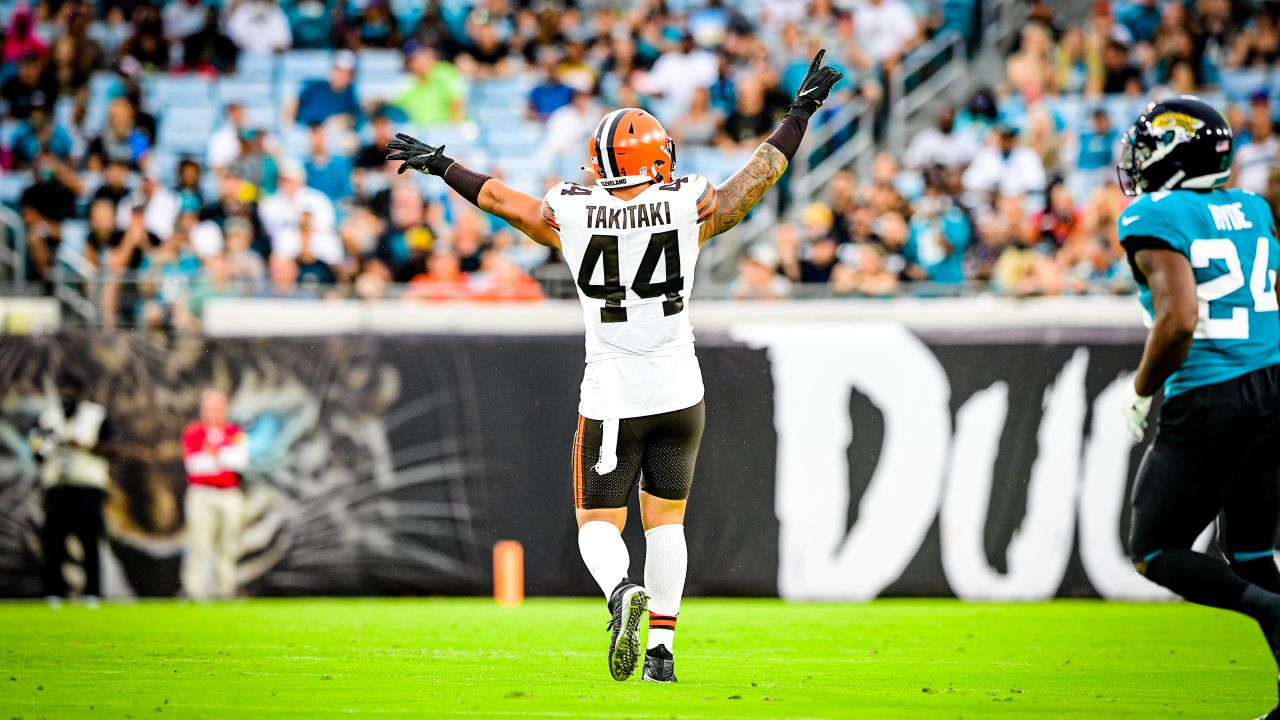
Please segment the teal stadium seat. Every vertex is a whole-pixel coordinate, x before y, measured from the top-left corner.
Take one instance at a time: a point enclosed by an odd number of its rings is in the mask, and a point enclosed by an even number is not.
[[[390,102],[400,95],[410,84],[412,78],[409,74],[397,70],[377,75],[371,75],[356,82],[356,91],[358,100],[363,104],[383,102]]]
[[[293,50],[281,55],[280,74],[280,80],[285,83],[300,83],[306,80],[327,78],[332,64],[332,53],[328,50]]]
[[[276,56],[272,54],[250,54],[246,53],[240,55],[237,61],[235,76],[247,80],[269,83],[275,81]]]
[[[370,81],[376,81],[382,78],[403,73],[405,63],[403,54],[399,50],[391,49],[366,49],[359,52],[357,58],[357,65],[356,82],[360,84]]]
[[[10,172],[0,173],[0,202],[15,207],[19,204],[23,191],[33,183],[31,172]]]
[[[217,98],[220,104],[224,105],[231,102],[237,102],[246,106],[270,106],[274,104],[274,89],[271,82],[239,75],[225,77],[217,82],[216,91]]]
[[[1273,85],[1272,78],[1275,74],[1256,69],[1224,70],[1220,74],[1220,79],[1222,91],[1230,101],[1237,102],[1246,100],[1250,95],[1259,90],[1268,89]]]
[[[173,105],[180,105],[187,108],[202,107],[207,110],[211,109],[214,103],[210,88],[210,84],[205,78],[195,76],[154,75],[143,81],[143,102],[150,111],[161,111]]]

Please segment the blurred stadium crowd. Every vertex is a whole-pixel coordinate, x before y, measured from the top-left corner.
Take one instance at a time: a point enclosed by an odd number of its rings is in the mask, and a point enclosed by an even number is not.
[[[980,0],[649,0],[633,3],[484,0],[286,0],[41,2],[34,6],[2,0],[0,200],[20,210],[27,232],[26,277],[47,287],[62,264],[109,281],[98,295],[105,321],[195,330],[206,299],[224,295],[295,297],[381,297],[397,287],[409,298],[534,300],[549,287],[535,279],[558,258],[449,194],[440,183],[388,167],[381,145],[397,131],[409,131],[528,192],[539,194],[552,181],[581,177],[590,130],[608,107],[639,106],[653,110],[677,139],[681,170],[724,180],[774,126],[819,46],[848,76],[831,107],[854,96],[873,107],[893,103],[887,78],[915,46],[942,33],[956,32],[978,51]],[[1081,24],[1065,24],[1052,2],[1026,2],[1029,17],[998,73],[989,73],[965,104],[940,110],[935,125],[876,155],[869,173],[840,172],[817,198],[796,198],[774,231],[742,250],[735,281],[713,291],[724,297],[765,298],[811,295],[947,294],[978,289],[1018,295],[1130,291],[1133,285],[1113,228],[1124,202],[1112,173],[1120,132],[1150,97],[1194,91],[1227,108],[1239,138],[1237,183],[1270,196],[1278,148],[1272,125],[1280,44],[1280,7],[1270,0],[1130,0],[1093,3]]]

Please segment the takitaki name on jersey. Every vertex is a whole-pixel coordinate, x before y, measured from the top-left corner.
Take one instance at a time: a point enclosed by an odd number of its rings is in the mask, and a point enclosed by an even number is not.
[[[1118,221],[1119,238],[1130,256],[1144,248],[1167,248],[1186,255],[1193,269],[1197,286],[1199,316],[1191,348],[1185,362],[1165,383],[1166,398],[1197,387],[1225,381],[1280,362],[1280,325],[1275,284],[1280,263],[1280,248],[1270,207],[1261,197],[1240,189],[1218,189],[1206,191],[1176,190],[1143,194],[1124,211]],[[1135,267],[1140,300],[1149,320],[1155,316],[1152,295],[1144,279]]]
[[[608,207],[604,205],[585,205],[587,229],[604,229],[619,230],[666,225],[672,225],[670,202],[665,202],[629,204],[623,207]]]

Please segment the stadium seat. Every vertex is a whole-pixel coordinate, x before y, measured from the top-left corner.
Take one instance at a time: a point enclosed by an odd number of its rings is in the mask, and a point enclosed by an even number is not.
[[[1222,70],[1220,80],[1222,89],[1228,99],[1232,101],[1241,101],[1247,99],[1250,94],[1262,89],[1268,89],[1270,73],[1261,70],[1251,69],[1244,69],[1240,70]]]
[[[362,104],[390,101],[398,96],[404,91],[411,81],[411,77],[408,73],[398,72],[390,72],[379,76],[371,76],[357,82],[356,87],[357,97]]]
[[[215,172],[205,172],[201,174],[200,187],[200,191],[206,200],[216,198],[218,198],[221,192],[221,178]]]
[[[241,76],[229,76],[219,81],[216,88],[217,98],[220,103],[238,102],[246,106],[265,105],[274,105],[273,87],[270,83]]]
[[[250,105],[245,104],[245,112],[249,127],[267,130],[273,132],[278,129],[280,118],[279,108],[273,104]]]
[[[280,133],[282,148],[287,155],[293,158],[301,160],[308,155],[311,147],[309,130],[305,127],[295,126],[282,129]]]
[[[1083,127],[1087,119],[1088,111],[1093,107],[1079,96],[1068,95],[1045,98],[1049,109],[1061,122],[1066,128],[1077,130]]]
[[[485,146],[498,157],[532,157],[543,135],[541,127],[536,124],[509,120],[507,126],[488,133],[485,139]]]
[[[276,57],[271,54],[242,54],[236,64],[236,75],[247,80],[269,83],[275,80]]]
[[[164,110],[172,105],[179,104],[185,107],[208,107],[214,103],[210,91],[210,84],[202,78],[191,76],[167,76],[159,75],[147,79],[143,85],[143,96],[145,105],[152,110]]]
[[[445,125],[428,128],[422,128],[406,124],[396,128],[396,132],[403,132],[421,138],[430,138],[432,143],[445,146],[449,155],[456,158],[464,157],[473,158],[482,151],[480,144],[483,135],[473,123]]]
[[[404,69],[404,56],[400,51],[392,49],[364,49],[358,54],[357,65],[357,84],[365,83],[370,78],[376,80],[385,76],[402,73]]]
[[[89,228],[86,221],[77,219],[64,220],[61,226],[61,247],[79,254],[83,254],[86,247],[89,234]]]
[[[89,95],[83,127],[86,133],[90,135],[97,135],[105,121],[106,109],[111,99],[123,92],[123,85],[118,75],[112,72],[101,71],[95,73],[90,77],[89,86]]]
[[[163,114],[163,126],[178,126],[185,132],[189,132],[207,135],[212,133],[217,119],[215,114],[204,108],[172,107]]]
[[[7,148],[11,146],[14,137],[21,125],[21,122],[13,119],[4,119],[0,124],[0,147]]]
[[[302,81],[280,81],[275,87],[275,102],[282,106],[287,103],[296,103],[300,95],[302,85]]]
[[[477,83],[471,87],[470,98],[473,104],[490,107],[503,107],[508,109],[514,106],[523,107],[532,88],[531,82],[525,79],[513,78],[514,79],[491,80]]]
[[[411,35],[418,26],[425,11],[424,4],[413,0],[393,0],[392,5],[393,13],[396,18],[398,27],[401,33],[406,36]]]
[[[1103,97],[1103,104],[1113,125],[1118,128],[1128,128],[1146,105],[1146,100],[1141,98],[1135,99],[1120,95],[1111,95]]]
[[[160,119],[156,142],[157,150],[185,155],[193,155],[203,158],[207,150],[209,138],[215,129],[215,115],[207,110],[192,108],[175,108],[166,111]]]
[[[30,172],[6,172],[0,174],[0,202],[16,206],[20,200],[23,192],[32,182],[32,178]]]
[[[115,73],[108,71],[99,71],[92,74],[89,81],[90,103],[98,102],[104,104],[124,88],[119,76]]]
[[[491,131],[502,129],[509,125],[512,119],[512,113],[510,107],[496,106],[484,104],[478,104],[471,107],[470,112],[473,119],[489,135]]]
[[[327,50],[295,50],[284,54],[281,59],[280,79],[285,82],[300,82],[305,80],[326,78],[331,68],[332,54]]]
[[[151,166],[159,172],[161,177],[161,181],[167,185],[172,185],[176,179],[176,169],[179,158],[177,154],[169,150],[159,147],[151,153]]]
[[[203,157],[206,151],[209,137],[212,130],[211,124],[207,121],[195,127],[185,125],[180,121],[172,120],[167,112],[165,117],[161,122],[157,133],[156,144],[157,151],[184,155],[195,155]]]

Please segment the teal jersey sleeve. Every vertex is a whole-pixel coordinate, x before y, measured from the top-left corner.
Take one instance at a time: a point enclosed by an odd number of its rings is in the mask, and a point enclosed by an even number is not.
[[[1153,193],[1139,197],[1122,212],[1117,222],[1119,240],[1131,258],[1139,250],[1154,247],[1166,247],[1186,255],[1190,252],[1185,232],[1179,230],[1176,222],[1179,210],[1177,202],[1166,193]]]
[[[1275,219],[1275,215],[1270,205],[1266,199],[1260,195],[1250,192],[1244,193],[1250,200],[1252,207],[1251,217],[1258,218],[1265,222],[1266,233],[1271,237],[1277,237],[1277,229]]]

